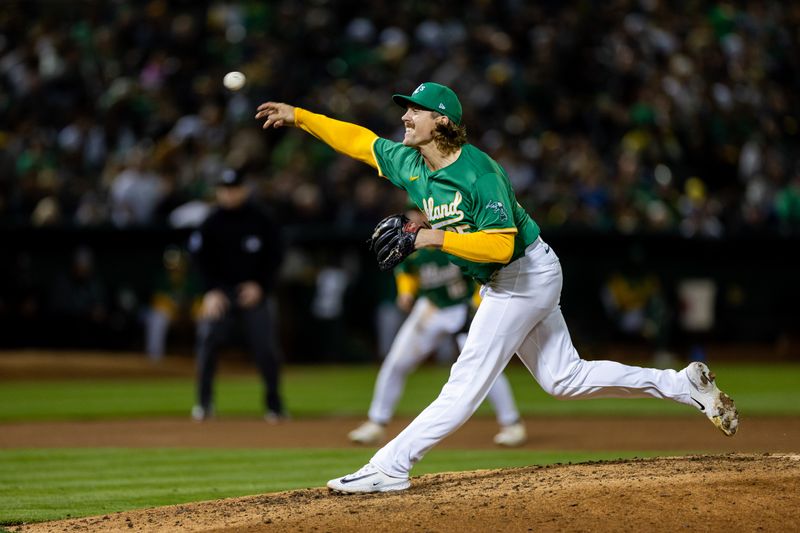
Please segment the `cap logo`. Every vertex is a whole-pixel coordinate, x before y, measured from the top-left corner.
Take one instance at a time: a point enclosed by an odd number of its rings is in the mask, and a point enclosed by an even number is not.
[[[421,84],[413,91],[412,96],[415,95],[420,92],[424,91],[426,87],[424,84]]]
[[[446,108],[444,104],[443,103],[439,103],[438,107],[440,108],[438,109],[446,110]]]

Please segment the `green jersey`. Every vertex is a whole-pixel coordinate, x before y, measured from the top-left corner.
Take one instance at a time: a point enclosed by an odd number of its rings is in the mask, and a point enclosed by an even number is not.
[[[469,277],[465,277],[457,266],[450,262],[449,255],[437,249],[424,248],[415,252],[396,268],[396,272],[402,272],[417,276],[419,280],[418,296],[427,298],[440,309],[464,303],[469,301],[475,288],[474,284]]]
[[[464,145],[458,159],[446,167],[433,172],[428,168],[418,150],[380,137],[373,145],[380,174],[386,177],[395,185],[406,190],[412,201],[425,213],[433,228],[466,233],[478,231],[493,232],[515,231],[514,250],[510,262],[524,255],[524,249],[539,236],[540,231],[538,226],[517,202],[508,178],[503,168],[486,154],[470,144]],[[450,261],[459,266],[464,274],[474,278],[483,284],[487,282],[493,273],[504,265],[500,263],[482,263],[474,262],[448,254]]]

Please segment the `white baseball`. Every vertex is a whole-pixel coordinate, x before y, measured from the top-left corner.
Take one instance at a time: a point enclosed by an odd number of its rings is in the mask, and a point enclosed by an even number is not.
[[[246,79],[245,75],[241,72],[233,71],[226,74],[223,79],[223,83],[226,88],[232,91],[238,91],[245,85]]]

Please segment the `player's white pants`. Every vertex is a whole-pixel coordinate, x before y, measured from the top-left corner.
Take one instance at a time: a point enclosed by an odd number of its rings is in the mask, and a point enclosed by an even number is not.
[[[691,406],[690,387],[684,371],[650,369],[623,365],[612,361],[586,361],[581,359],[573,345],[559,305],[562,282],[562,272],[558,258],[548,245],[539,239],[528,247],[524,256],[501,269],[484,288],[483,300],[472,323],[463,351],[452,367],[449,379],[436,399],[394,439],[376,453],[370,461],[387,475],[406,477],[411,468],[433,446],[460,427],[474,412],[486,396],[489,389],[515,352],[545,391],[559,399],[579,399],[597,397],[645,397],[668,398]]]
[[[169,315],[163,311],[151,309],[147,313],[145,319],[145,350],[151,360],[158,361],[162,359],[164,355],[169,326],[171,321]]]
[[[382,364],[375,385],[373,397],[369,411],[369,420],[382,424],[388,423],[394,414],[397,403],[403,392],[408,375],[414,371],[445,336],[452,336],[464,326],[468,313],[468,304],[439,308],[423,297],[417,300],[408,317],[400,329],[385,360]],[[503,425],[512,424],[518,420],[519,416],[507,378],[501,374],[488,394],[496,413],[498,424]]]
[[[496,418],[499,425],[504,426],[520,422],[520,417],[509,381],[505,373],[501,373],[489,390],[487,397],[489,402],[496,414]],[[458,333],[457,338],[459,352],[463,350],[467,339],[467,333]]]

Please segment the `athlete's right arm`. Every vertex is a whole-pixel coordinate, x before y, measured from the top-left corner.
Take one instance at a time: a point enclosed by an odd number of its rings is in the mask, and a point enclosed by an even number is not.
[[[300,128],[326,143],[335,150],[378,169],[378,165],[373,150],[373,146],[378,137],[375,133],[364,127],[334,119],[286,104],[273,102],[268,102],[258,105],[256,119],[266,119],[263,125],[263,129],[292,125]]]

